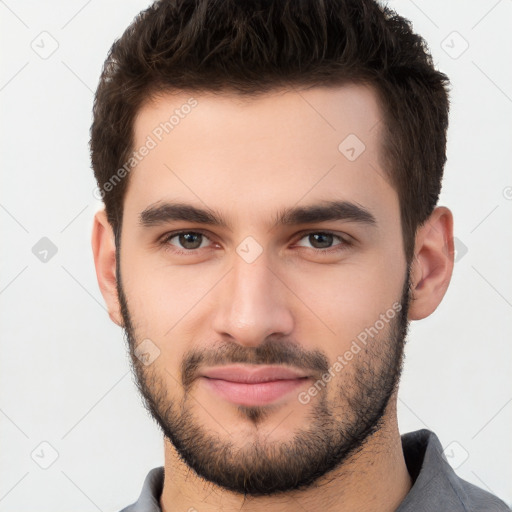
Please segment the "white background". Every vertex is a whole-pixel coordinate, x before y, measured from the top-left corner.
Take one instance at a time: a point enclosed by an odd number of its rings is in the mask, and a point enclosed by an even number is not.
[[[131,376],[122,331],[109,320],[97,285],[90,246],[91,218],[101,204],[91,195],[95,186],[89,160],[88,143],[93,95],[108,48],[141,9],[149,4],[143,0],[35,1],[0,1],[2,60],[0,81],[2,186],[0,190],[0,218],[2,229],[0,284],[1,357],[0,362],[0,511],[115,511],[136,500],[148,470],[164,463],[162,434],[144,410]],[[443,303],[431,317],[411,326],[399,402],[400,432],[429,428],[437,433],[459,475],[512,504],[512,385],[512,65],[512,0],[395,0],[388,4],[413,22],[414,29],[428,41],[436,64],[452,81],[448,157],[441,203],[453,209],[459,251],[452,282]],[[31,250],[42,237],[50,238],[58,253],[42,263]],[[32,48],[44,45],[46,51],[58,44],[56,51],[44,60]],[[50,463],[54,449],[59,456],[47,470],[38,465]],[[466,40],[470,47],[460,55]]]

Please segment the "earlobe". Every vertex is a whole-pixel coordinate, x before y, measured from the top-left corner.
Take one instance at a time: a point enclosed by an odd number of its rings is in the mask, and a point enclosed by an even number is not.
[[[415,250],[411,270],[411,287],[412,293],[409,311],[409,320],[418,320],[426,317],[433,313],[442,300],[449,285],[453,270],[454,260],[453,229],[453,217],[451,211],[445,207],[437,207],[426,222],[419,228],[416,235]]]
[[[109,316],[113,322],[122,327],[123,323],[122,318],[117,290],[116,265],[116,255],[114,235],[112,228],[107,218],[106,212],[103,208],[95,214],[92,232],[92,237],[91,241],[97,278],[100,289],[107,306]]]

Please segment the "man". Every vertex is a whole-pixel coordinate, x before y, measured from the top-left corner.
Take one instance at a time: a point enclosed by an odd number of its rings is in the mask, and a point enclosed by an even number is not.
[[[425,44],[406,20],[371,0],[288,1],[238,0],[162,0],[140,14],[109,52],[95,100],[91,140],[92,163],[105,208],[95,216],[92,242],[98,281],[112,320],[124,328],[138,385],[147,407],[165,435],[165,467],[151,470],[138,500],[124,511],[202,511],[496,511],[509,510],[501,500],[457,477],[443,457],[439,439],[426,429],[400,436],[398,429],[396,403],[408,322],[430,316],[447,291],[453,267],[453,220],[449,208],[436,207],[444,167],[449,105],[446,76],[435,70]]]

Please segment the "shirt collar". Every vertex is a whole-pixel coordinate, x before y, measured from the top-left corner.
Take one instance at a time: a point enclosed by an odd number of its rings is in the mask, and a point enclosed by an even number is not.
[[[458,477],[444,455],[442,446],[436,434],[426,428],[417,431],[408,433],[401,436],[404,456],[409,473],[413,480],[413,484],[409,492],[395,512],[425,512],[447,510],[451,512],[466,512],[474,510],[473,502],[474,496],[468,496],[467,491],[475,489],[482,498],[486,493]],[[494,498],[489,494],[490,499]]]
[[[138,499],[136,502],[122,510],[121,512],[162,512],[159,502],[163,488],[164,478],[164,467],[162,466],[150,470],[145,479],[142,490]]]

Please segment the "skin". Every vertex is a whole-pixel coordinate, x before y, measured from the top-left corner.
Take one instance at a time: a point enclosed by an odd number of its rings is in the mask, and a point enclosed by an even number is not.
[[[376,376],[382,369],[385,353],[399,364],[399,351],[392,352],[404,340],[393,336],[389,324],[308,404],[299,403],[295,391],[268,407],[243,409],[216,396],[196,378],[185,391],[181,366],[192,349],[214,357],[222,346],[235,346],[248,358],[267,341],[288,340],[304,355],[320,352],[330,365],[350,348],[352,341],[403,297],[407,267],[404,254],[397,193],[387,179],[379,157],[381,111],[373,89],[359,85],[274,92],[246,100],[232,94],[166,94],[143,106],[134,125],[135,147],[141,147],[153,129],[192,96],[199,103],[130,173],[124,208],[119,266],[132,329],[132,344],[149,338],[161,353],[148,367],[132,356],[139,380],[146,380],[151,394],[166,403],[185,406],[193,425],[246,454],[248,462],[255,443],[270,457],[269,447],[291,442],[298,429],[317,428],[314,419],[320,403],[332,413],[332,426],[344,425],[357,418],[357,406],[350,402],[362,385],[357,372],[366,365]],[[396,412],[397,390],[395,386],[374,432],[333,469],[304,488],[268,496],[242,495],[199,477],[179,456],[174,444],[165,437],[165,479],[160,504],[164,512],[194,508],[201,511],[236,510],[297,511],[298,502],[307,511],[394,511],[412,486],[403,456]],[[410,273],[411,301],[407,310],[407,320],[424,319],[436,309],[447,289],[453,269],[453,220],[450,210],[439,206],[418,230]],[[92,242],[98,282],[113,322],[126,328],[127,315],[122,315],[116,271],[116,251],[112,229],[103,209],[95,215]],[[328,200],[345,200],[363,206],[377,219],[374,226],[347,220],[324,221],[311,224],[271,227],[279,211],[288,207],[309,205]],[[231,225],[227,228],[179,220],[149,227],[140,225],[140,212],[164,201],[186,203],[220,212]],[[176,237],[161,244],[164,235],[179,230],[202,231],[209,237],[192,255],[179,255],[172,250],[186,250]],[[329,230],[354,243],[323,257],[307,234]],[[352,132],[367,146],[355,161],[349,161],[337,147]],[[263,250],[251,264],[244,260],[236,249],[250,235]],[[334,237],[332,246],[344,243]]]

